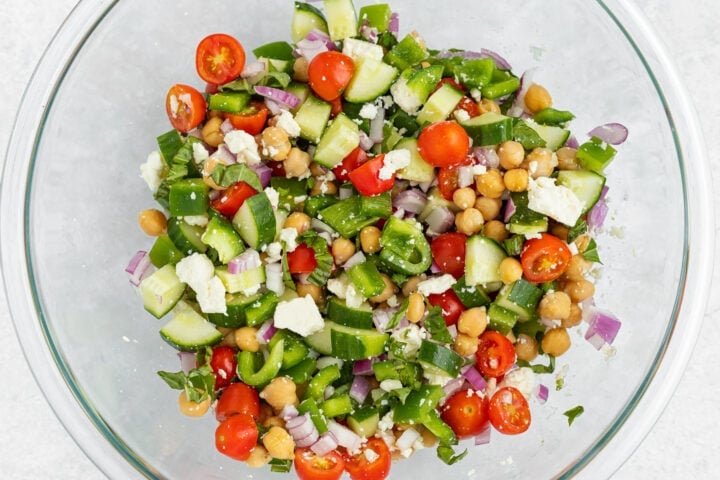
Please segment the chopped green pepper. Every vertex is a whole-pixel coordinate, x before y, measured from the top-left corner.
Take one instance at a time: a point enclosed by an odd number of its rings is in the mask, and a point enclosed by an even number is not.
[[[380,259],[390,269],[411,275],[417,275],[427,270],[432,262],[432,258],[430,246],[422,231],[406,220],[400,220],[392,215],[384,225],[380,241],[381,246]]]
[[[243,351],[238,354],[238,360],[237,373],[241,380],[248,385],[255,386],[266,384],[276,377],[282,365],[284,349],[284,340],[279,340],[270,351],[268,358],[259,370],[255,371],[255,357],[253,353],[248,351]]]

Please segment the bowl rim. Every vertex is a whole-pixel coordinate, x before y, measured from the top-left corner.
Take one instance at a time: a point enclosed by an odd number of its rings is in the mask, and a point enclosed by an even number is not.
[[[26,231],[27,225],[28,187],[32,180],[32,167],[44,121],[52,105],[52,100],[66,73],[87,39],[120,0],[81,0],[72,10],[47,47],[28,84],[19,107],[5,157],[0,186],[0,236],[2,276],[11,317],[26,360],[37,383],[57,417],[74,440],[95,465],[111,478],[157,478],[162,476],[137,457],[132,450],[113,435],[112,430],[84,397],[52,340],[34,291]],[[681,167],[685,213],[685,255],[672,322],[666,332],[665,348],[658,352],[656,367],[649,372],[628,405],[608,430],[575,464],[559,474],[559,478],[590,475],[594,478],[607,478],[627,460],[656,422],[679,383],[698,336],[706,307],[712,270],[714,221],[709,163],[696,114],[672,60],[640,9],[628,0],[594,0],[606,12],[636,51],[667,109]],[[693,159],[692,176],[686,173],[689,167],[683,159]],[[644,415],[630,415],[637,410],[645,410]],[[54,363],[58,369],[46,368]],[[651,68],[649,58],[656,64]]]

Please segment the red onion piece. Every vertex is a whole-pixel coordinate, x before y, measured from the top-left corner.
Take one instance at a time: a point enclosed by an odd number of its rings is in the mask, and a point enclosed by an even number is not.
[[[628,129],[623,125],[619,123],[609,123],[597,127],[591,130],[588,134],[590,136],[599,138],[605,142],[614,145],[619,145],[626,141],[628,134]]]
[[[378,331],[383,332],[386,330],[387,326],[391,319],[391,312],[387,309],[374,309],[373,314],[373,322],[375,326]]]
[[[521,117],[526,111],[525,100],[525,96],[530,86],[534,83],[533,78],[536,72],[536,69],[529,69],[523,73],[520,79],[520,87],[516,93],[516,97],[512,105],[507,111],[507,115],[513,117]]]
[[[385,118],[385,112],[384,108],[379,108],[378,107],[376,117],[370,120],[369,133],[369,137],[376,145],[382,142],[384,137],[383,130]]]
[[[241,74],[241,78],[248,79],[252,77],[263,75],[268,71],[268,64],[263,61],[254,61],[246,64]]]
[[[368,151],[369,150],[374,146],[375,142],[372,140],[370,138],[364,131],[360,130],[359,133],[359,145],[364,151]]]
[[[187,374],[193,369],[197,367],[197,361],[195,353],[191,352],[179,352],[178,356],[180,360],[181,368],[184,373]]]
[[[579,144],[576,137],[572,134],[568,139],[564,145],[566,147],[576,149],[579,147]]]
[[[369,27],[366,21],[360,28],[359,32],[362,37],[367,41],[371,43],[377,43],[379,37],[379,33],[377,29],[373,27]]]
[[[600,197],[596,203],[591,209],[588,213],[587,218],[587,224],[589,228],[600,228],[603,224],[609,211],[609,209],[605,200],[605,196],[607,192],[607,187],[603,187],[602,193]]]
[[[332,433],[337,440],[337,444],[346,448],[350,452],[357,450],[361,447],[362,441],[360,437],[348,428],[332,420],[328,420],[328,429],[330,433]]]
[[[262,263],[258,252],[253,249],[249,249],[231,260],[228,264],[228,273],[233,274],[237,274],[260,267]]]
[[[426,219],[430,231],[437,234],[444,233],[448,231],[454,224],[455,216],[449,208],[443,206],[435,209],[430,213]]]
[[[473,366],[469,366],[462,372],[464,376],[471,385],[475,390],[484,390],[487,385],[487,383],[478,370]]]
[[[284,407],[279,414],[280,417],[287,422],[288,421],[299,416],[299,413],[297,409],[294,404],[289,404]]]
[[[446,400],[456,393],[462,389],[465,383],[465,379],[461,376],[450,381],[443,386],[443,389],[445,393],[445,400]]]
[[[226,134],[235,129],[229,119],[225,119],[220,126],[220,128],[223,134]]]
[[[309,284],[309,280],[310,272],[306,272],[308,273],[301,273],[296,275],[296,279],[298,283],[305,284]]]
[[[218,148],[215,153],[213,153],[212,157],[218,160],[221,164],[229,165],[237,163],[237,159],[235,155],[229,149],[225,144],[221,144]]]
[[[324,222],[320,220],[315,218],[311,218],[311,228],[316,231],[322,233],[322,232],[331,234],[331,235],[336,233],[334,229],[330,226]]]
[[[328,48],[324,41],[320,40],[309,40],[306,38],[297,42],[296,47],[293,54],[297,56],[301,56],[307,59],[308,62],[311,62],[314,57],[320,53],[328,51]]]
[[[388,31],[391,33],[395,34],[396,37],[399,32],[399,16],[397,12],[392,12],[391,15],[388,26]]]
[[[504,223],[508,223],[509,222],[511,217],[513,216],[516,211],[516,207],[513,200],[512,201],[512,197],[509,197],[505,206],[504,215],[503,219]]]
[[[318,441],[319,437],[319,433],[316,428],[309,434],[309,435],[301,439],[296,440],[296,445],[300,448],[307,448],[311,446]]]
[[[363,375],[370,375],[374,373],[372,368],[372,364],[374,363],[373,359],[361,359],[354,362],[352,373],[354,376]]]
[[[337,50],[336,44],[331,40],[330,36],[326,33],[316,29],[312,29],[306,36],[305,38],[310,41],[322,41],[325,45],[328,50]]]
[[[441,273],[442,271],[435,261],[433,259],[430,269],[432,274],[434,274]]]
[[[491,430],[492,430],[489,425],[485,428],[485,429],[475,436],[474,445],[478,446],[487,444],[490,442]]]
[[[282,267],[281,263],[265,264],[266,284],[267,289],[272,291],[280,295],[284,292],[284,284],[282,278]]]
[[[370,391],[371,386],[367,377],[363,376],[355,376],[352,383],[351,388],[348,395],[362,405]]]
[[[277,88],[258,85],[254,87],[255,92],[259,95],[272,100],[292,109],[297,108],[301,102],[300,98],[293,94]]]
[[[401,451],[411,448],[415,442],[420,436],[419,432],[413,428],[407,428],[395,442],[395,446]]]
[[[492,148],[484,147],[476,147],[472,149],[472,155],[477,161],[479,165],[483,165],[487,168],[497,168],[500,163],[499,158],[496,151]]]
[[[280,104],[274,100],[266,97],[264,100],[265,105],[267,106],[270,112],[273,116],[279,115],[282,110],[282,108],[281,104]]]
[[[320,436],[318,441],[309,447],[316,455],[323,456],[334,450],[338,447],[338,441],[335,436],[332,432],[328,431]]]
[[[539,402],[539,403],[544,404],[547,400],[549,395],[549,391],[548,387],[542,384],[538,384],[537,388],[536,389],[535,395]]]
[[[357,264],[364,262],[367,259],[362,251],[358,251],[350,257],[343,265],[343,268],[346,270]]]
[[[353,190],[352,186],[348,185],[343,185],[339,188],[338,193],[338,197],[341,201],[342,200],[349,198],[354,195],[353,194]]]
[[[298,438],[302,438],[308,435],[313,428],[305,428],[308,424],[312,425],[313,424],[308,413],[305,414],[297,416],[287,420],[285,426],[285,427],[291,434],[298,433]]]
[[[454,340],[457,338],[458,334],[457,325],[451,325],[446,328],[448,328],[448,332],[453,340]]]
[[[277,330],[272,319],[262,324],[258,330],[256,336],[258,339],[258,341],[264,344],[268,343]]]
[[[140,249],[132,258],[125,269],[129,276],[130,283],[135,286],[139,286],[142,281],[150,272],[152,265],[148,253]]]
[[[457,169],[457,187],[462,188],[467,187],[474,184],[475,180],[474,177],[473,166],[470,165],[466,166],[462,166]]]
[[[261,185],[265,188],[269,186],[272,175],[272,169],[264,163],[261,162],[255,165],[248,166],[258,175]]]
[[[588,320],[590,324],[584,338],[587,340],[598,350],[606,344],[612,344],[621,326],[621,322],[614,316],[610,313],[594,307],[590,309]]]
[[[427,201],[427,197],[421,190],[415,189],[408,189],[397,194],[393,200],[393,205],[395,208],[402,209],[413,214],[417,214],[421,212],[425,206]]]

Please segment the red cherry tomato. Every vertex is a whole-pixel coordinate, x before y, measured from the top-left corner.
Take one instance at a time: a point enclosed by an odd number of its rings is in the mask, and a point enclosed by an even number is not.
[[[464,161],[457,165],[449,167],[443,167],[438,169],[437,177],[439,190],[445,199],[452,202],[453,194],[458,188],[458,170],[460,166],[471,165],[473,161],[472,157],[467,156]]]
[[[418,138],[418,150],[423,159],[434,166],[443,167],[447,167],[463,163],[467,157],[470,146],[470,140],[468,135],[465,131],[457,122],[451,121],[440,121],[432,124],[424,128],[421,132]]]
[[[371,438],[361,450],[359,454],[346,458],[346,463],[345,468],[352,480],[385,480],[389,474],[392,460],[390,451],[384,441],[378,438]],[[365,451],[372,451],[373,453],[366,454]],[[369,458],[375,459],[370,462]]]
[[[257,444],[259,432],[254,419],[250,415],[243,413],[234,415],[220,423],[215,432],[215,441],[217,450],[225,455],[237,460],[243,461],[248,459],[252,450]]]
[[[196,128],[202,123],[205,118],[207,105],[202,94],[191,86],[177,84],[169,89],[166,98],[166,112],[173,127],[180,132],[185,133]]]
[[[456,107],[456,111],[459,110],[464,110],[469,116],[471,118],[479,116],[481,113],[479,105],[475,101],[468,97],[464,96]]]
[[[497,378],[503,375],[512,367],[515,362],[516,358],[515,350],[510,340],[500,333],[494,330],[486,330],[479,338],[478,349],[476,353],[476,361],[478,369],[484,376]]]
[[[393,187],[395,179],[394,172],[389,179],[380,179],[380,171],[384,164],[384,159],[385,155],[381,154],[367,161],[349,173],[348,176],[353,185],[360,194],[367,196],[374,196],[389,190]]]
[[[326,51],[315,56],[308,66],[308,83],[317,96],[326,101],[330,102],[339,98],[349,83],[354,73],[354,62],[352,58],[336,51]]]
[[[427,297],[430,304],[434,306],[440,306],[446,326],[454,325],[456,324],[461,313],[466,309],[456,294],[451,288],[441,294],[432,294]]]
[[[350,181],[349,173],[354,170],[367,161],[368,157],[366,152],[360,147],[356,147],[353,151],[344,158],[342,162],[333,168],[332,170],[337,179],[343,182]]]
[[[196,51],[196,68],[199,75],[206,82],[217,85],[221,85],[233,80],[239,76],[244,68],[246,56],[243,46],[234,38],[225,34],[213,34],[204,38],[199,44]]]
[[[331,112],[331,118],[335,118],[338,115],[343,112],[342,103],[342,99],[341,97],[337,97],[336,99],[330,101],[331,107],[332,107]]]
[[[230,186],[228,189],[224,190],[220,196],[211,202],[211,207],[227,217],[233,217],[245,201],[257,193],[257,191],[247,183],[240,181]]]
[[[229,385],[235,376],[237,366],[236,353],[233,348],[226,346],[214,347],[210,363],[211,366],[215,375],[215,390],[221,389]]]
[[[296,448],[294,462],[297,475],[302,480],[337,480],[342,476],[345,466],[345,462],[342,456],[336,451],[332,451],[323,456],[319,456],[307,448]]]
[[[440,88],[445,84],[449,84],[457,90],[461,92],[465,92],[466,88],[462,85],[452,78],[448,77],[444,78],[442,78],[438,83],[432,93],[436,91]]]
[[[215,412],[217,421],[221,422],[237,414],[241,413],[249,415],[256,420],[260,414],[260,403],[257,391],[252,387],[241,382],[236,382],[231,384],[222,391],[217,402]]]
[[[531,421],[531,414],[527,401],[520,391],[515,388],[510,386],[506,386],[501,388],[495,392],[490,401],[489,408],[489,418],[490,422],[495,429],[504,434],[513,435],[523,433],[529,428]]]
[[[313,271],[317,266],[317,262],[314,250],[310,247],[303,243],[301,243],[291,252],[287,254],[289,272],[292,274],[309,273]]]
[[[525,242],[522,249],[520,259],[525,278],[532,282],[550,282],[560,277],[568,267],[572,254],[567,244],[560,239],[550,234],[543,233],[540,238],[534,238]]]
[[[488,399],[484,396],[479,396],[473,391],[463,390],[456,393],[448,399],[441,409],[441,417],[453,430],[459,439],[469,438],[478,435],[489,425],[488,410]]]
[[[269,112],[269,110],[264,102],[253,100],[244,110],[237,114],[229,113],[224,113],[224,118],[230,121],[233,128],[244,131],[251,135],[257,135],[264,129]]]
[[[441,271],[452,275],[457,279],[464,275],[465,267],[465,255],[467,238],[464,234],[458,233],[444,233],[432,240],[431,247],[432,255],[435,262]]]

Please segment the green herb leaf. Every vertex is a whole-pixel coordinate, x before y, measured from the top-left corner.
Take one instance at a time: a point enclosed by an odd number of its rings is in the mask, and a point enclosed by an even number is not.
[[[316,261],[317,265],[308,277],[308,282],[318,286],[324,286],[330,276],[334,262],[333,258],[328,248],[328,245],[325,239],[321,237],[314,230],[309,230],[298,238],[298,243],[304,243],[314,251]]]
[[[204,365],[196,369],[193,369],[188,373],[185,388],[186,395],[189,400],[198,403],[208,398],[212,398],[214,394],[215,377],[212,368],[208,365]]]
[[[240,78],[233,81],[225,84],[220,87],[220,91],[228,91],[245,92],[254,93],[253,86],[249,81],[245,79]]]
[[[597,248],[597,245],[594,239],[591,239],[586,248],[583,252],[583,257],[587,260],[593,262],[603,264],[600,260]]]
[[[286,473],[290,471],[292,466],[293,462],[292,460],[284,460],[273,458],[269,463],[271,467],[271,472],[282,473]]]
[[[564,386],[564,378],[560,377],[559,377],[557,378],[556,379],[556,391],[560,391]]]
[[[578,416],[580,416],[584,411],[584,407],[580,405],[577,406],[568,410],[563,413],[563,415],[567,416],[568,420],[568,425],[570,426]]]
[[[184,389],[187,382],[187,377],[183,371],[176,372],[158,371],[157,374],[173,389],[180,390]]]
[[[581,235],[587,232],[588,228],[586,221],[583,219],[581,217],[573,227],[569,229],[567,239],[568,244],[573,242]]]
[[[405,315],[410,301],[406,298],[401,305],[398,311],[395,312],[392,316],[386,327],[386,330],[390,330],[398,326],[401,321]]]
[[[433,340],[443,343],[452,343],[453,341],[442,315],[442,309],[438,306],[433,306],[428,309],[428,313],[424,320],[424,325]]]
[[[442,461],[448,465],[452,465],[463,459],[468,453],[468,450],[466,449],[461,453],[457,455],[452,447],[444,445],[439,445],[437,448],[437,455]]]
[[[259,82],[260,85],[274,87],[284,89],[291,83],[292,79],[287,73],[276,71],[268,71],[265,75]]]
[[[549,359],[549,364],[547,365],[538,364],[532,365],[528,362],[520,359],[517,360],[517,365],[520,367],[527,367],[531,368],[534,373],[541,374],[553,373],[555,368],[555,357],[548,355]]]

